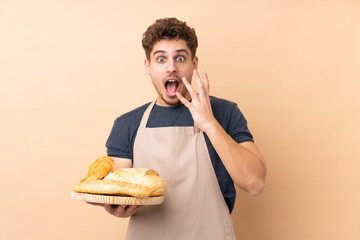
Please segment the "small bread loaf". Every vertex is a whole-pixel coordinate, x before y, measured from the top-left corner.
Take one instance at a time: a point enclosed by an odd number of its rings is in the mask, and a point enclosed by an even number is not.
[[[159,175],[156,171],[143,168],[121,168],[109,173],[103,180],[115,180],[135,184],[143,187],[144,188],[150,189],[150,196],[159,196],[163,195],[166,190],[166,183]]]
[[[156,171],[143,168],[121,168],[111,172],[114,163],[112,159],[108,157],[101,157],[89,166],[87,177],[81,181],[74,189],[75,192],[85,193],[102,194],[125,196],[141,197],[158,196],[162,196],[166,190],[166,183],[159,175]]]

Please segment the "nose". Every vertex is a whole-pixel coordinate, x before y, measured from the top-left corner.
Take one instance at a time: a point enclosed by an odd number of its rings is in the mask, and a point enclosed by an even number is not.
[[[168,73],[176,73],[177,71],[177,69],[175,61],[171,59],[171,60],[168,61],[167,72]]]

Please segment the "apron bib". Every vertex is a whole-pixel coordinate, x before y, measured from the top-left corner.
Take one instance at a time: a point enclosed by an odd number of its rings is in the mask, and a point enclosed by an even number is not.
[[[130,219],[126,239],[131,240],[153,239],[160,240],[191,240],[195,239],[232,240],[236,239],[234,233],[230,214],[220,189],[211,161],[205,141],[203,132],[195,126],[187,127],[175,127],[145,128],[155,101],[149,105],[142,118],[134,144],[134,168],[148,168],[157,171],[167,184],[167,190],[164,196],[164,201],[162,205],[147,206],[138,210]]]

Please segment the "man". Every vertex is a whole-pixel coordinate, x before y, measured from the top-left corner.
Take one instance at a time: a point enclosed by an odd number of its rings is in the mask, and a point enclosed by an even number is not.
[[[245,119],[235,103],[209,95],[209,82],[207,74],[200,75],[197,71],[198,65],[196,50],[198,44],[195,30],[175,18],[158,19],[144,34],[142,42],[146,54],[145,71],[149,75],[158,94],[156,102],[146,104],[116,119],[107,143],[108,155],[115,160],[115,168],[134,167],[144,167],[156,170],[168,185],[164,203],[160,205],[143,207],[135,206],[102,205],[112,215],[120,217],[131,216],[126,239],[235,239],[230,214],[234,206],[235,194],[234,183],[241,189],[255,196],[261,193],[264,186],[266,171],[264,159],[254,143]],[[193,78],[199,87],[197,93],[191,85]]]

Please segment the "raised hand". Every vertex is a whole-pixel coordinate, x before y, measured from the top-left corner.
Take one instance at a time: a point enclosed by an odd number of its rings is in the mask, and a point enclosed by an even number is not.
[[[190,102],[179,93],[177,92],[176,94],[179,99],[189,110],[193,118],[195,126],[199,127],[199,128],[205,132],[211,129],[216,121],[212,112],[210,101],[209,92],[209,88],[210,88],[207,74],[204,72],[203,81],[200,77],[199,73],[195,69],[193,72],[193,79],[195,77],[198,88],[198,94],[185,77],[183,77],[182,80],[189,93],[191,97],[192,101]]]

